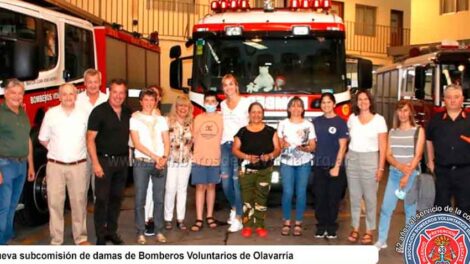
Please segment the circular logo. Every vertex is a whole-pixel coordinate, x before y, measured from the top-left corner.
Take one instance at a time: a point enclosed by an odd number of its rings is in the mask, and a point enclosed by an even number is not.
[[[329,133],[332,134],[336,134],[337,131],[336,127],[329,127],[328,130]]]
[[[442,213],[439,213],[426,216],[411,227],[405,236],[403,246],[405,263],[410,264],[465,264],[470,263],[470,257],[468,253],[468,249],[470,245],[470,227],[469,223],[457,215]]]
[[[216,122],[212,121],[205,121],[201,126],[199,130],[200,135],[204,138],[208,140],[218,135],[219,131],[219,128]]]

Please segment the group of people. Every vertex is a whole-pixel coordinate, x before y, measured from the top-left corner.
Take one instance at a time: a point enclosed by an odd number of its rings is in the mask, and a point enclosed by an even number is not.
[[[376,225],[378,183],[384,175],[387,160],[389,175],[380,214],[377,248],[385,248],[392,214],[399,198],[395,192],[410,190],[418,174],[426,140],[429,169],[437,174],[436,205],[449,205],[454,194],[457,207],[470,212],[470,200],[467,181],[470,167],[470,144],[463,139],[470,137],[470,123],[462,110],[463,96],[461,87],[452,85],[445,90],[446,111],[431,120],[426,131],[415,123],[413,106],[410,101],[399,100],[394,113],[393,127],[389,132],[383,117],[374,111],[373,99],[368,90],[360,90],[354,97],[353,113],[347,122],[337,115],[335,95],[323,92],[319,101],[323,115],[312,120],[306,120],[304,100],[295,96],[287,104],[287,118],[281,121],[276,129],[264,123],[264,109],[261,104],[240,96],[237,79],[229,73],[222,78],[222,88],[226,98],[219,104],[216,92],[206,91],[203,100],[204,112],[193,119],[193,105],[187,96],[177,96],[168,115],[163,117],[158,107],[163,92],[157,87],[150,87],[141,91],[139,98],[141,109],[134,113],[124,104],[127,93],[126,81],[120,79],[110,80],[108,96],[100,92],[101,76],[98,70],[90,69],[84,73],[85,91],[79,94],[73,84],[62,84],[59,89],[60,105],[47,110],[38,137],[40,142],[48,149],[47,183],[51,244],[63,244],[65,191],[67,190],[71,208],[73,237],[76,245],[89,245],[86,223],[88,185],[91,181],[94,195],[94,221],[97,245],[125,243],[118,233],[118,219],[130,161],[132,162],[135,193],[135,220],[137,244],[146,244],[146,236],[155,234],[157,242],[166,243],[165,231],[174,228],[198,232],[205,226],[215,228],[223,223],[214,218],[215,186],[220,182],[231,208],[227,221],[230,225],[228,232],[241,232],[242,237],[250,237],[254,231],[260,238],[269,235],[264,223],[274,161],[280,155],[282,187],[282,235],[302,236],[309,178],[312,171],[316,225],[315,238],[337,238],[339,205],[348,185],[351,213],[351,231],[347,239],[352,243],[373,244]],[[13,216],[25,179],[34,180],[34,168],[28,120],[21,106],[24,92],[24,84],[14,79],[5,84],[5,102],[0,105],[0,244],[6,244],[13,234]],[[195,189],[196,220],[189,228],[185,223],[187,188],[190,177]],[[366,210],[366,232],[360,237],[360,217],[362,200]],[[416,214],[416,201],[405,204],[406,221]],[[295,213],[293,218],[291,205],[295,195]],[[134,150],[130,158],[129,147]]]

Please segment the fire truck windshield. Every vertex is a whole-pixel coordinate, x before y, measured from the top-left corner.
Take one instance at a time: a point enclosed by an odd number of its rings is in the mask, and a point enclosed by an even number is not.
[[[241,93],[293,93],[310,94],[328,91],[333,92],[343,92],[346,88],[344,38],[311,37],[297,38],[285,37],[253,38],[230,38],[226,37],[208,38],[195,38],[193,85],[195,89],[207,89],[221,91],[221,78],[228,73],[232,73],[237,77]]]
[[[447,85],[452,84],[458,84],[462,86],[463,90],[464,98],[464,102],[470,103],[470,63],[442,63],[440,66],[441,70],[440,79],[441,87],[442,91]]]

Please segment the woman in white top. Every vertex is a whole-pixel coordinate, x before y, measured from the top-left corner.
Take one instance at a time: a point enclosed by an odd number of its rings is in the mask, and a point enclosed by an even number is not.
[[[166,243],[166,239],[162,232],[164,224],[163,215],[163,203],[166,177],[164,171],[169,153],[169,142],[168,127],[164,118],[153,113],[157,102],[156,93],[150,89],[146,89],[140,92],[139,98],[142,110],[134,114],[130,120],[130,133],[133,144],[135,148],[133,170],[134,184],[136,196],[135,199],[135,219],[137,231],[137,243],[145,245],[146,241],[144,234],[145,226],[144,207],[147,194],[147,189],[150,179],[152,180],[154,205],[153,210],[153,217],[157,234],[156,238],[158,242]]]
[[[242,201],[238,176],[238,161],[232,152],[232,148],[235,134],[239,131],[240,128],[245,127],[248,123],[248,113],[249,101],[245,98],[240,96],[239,91],[238,83],[235,77],[231,74],[226,74],[222,79],[222,87],[226,98],[221,104],[221,109],[223,117],[223,132],[221,144],[221,167],[220,165],[222,186],[226,197],[232,208],[227,222],[231,225],[228,230],[230,232],[237,232],[243,228],[241,217],[243,213]]]
[[[278,135],[280,139],[282,148],[280,173],[281,177],[283,190],[282,197],[283,226],[280,234],[285,236],[290,234],[291,222],[292,198],[296,194],[296,210],[295,223],[293,233],[294,237],[302,235],[302,225],[304,214],[306,207],[306,196],[308,181],[311,171],[311,161],[314,156],[310,153],[315,150],[316,144],[315,140],[316,136],[313,124],[309,121],[304,119],[305,108],[304,103],[299,97],[295,96],[288,102],[287,109],[288,118],[280,122],[278,128]]]
[[[350,116],[347,124],[350,132],[350,136],[349,151],[347,155],[346,168],[348,185],[350,197],[352,230],[348,238],[349,241],[354,243],[359,240],[359,233],[361,206],[361,200],[364,199],[366,207],[366,232],[361,239],[361,244],[371,244],[373,240],[373,232],[376,228],[377,192],[378,183],[381,179],[384,173],[387,135],[387,126],[383,117],[374,111],[374,105],[372,95],[366,90],[361,90],[356,94],[353,110],[354,114]]]
[[[188,97],[184,95],[182,96],[177,96],[176,100],[172,106],[167,118],[169,130],[170,146],[170,151],[168,163],[167,176],[165,191],[165,212],[164,216],[166,229],[172,228],[173,211],[175,206],[175,197],[176,199],[176,210],[177,220],[176,225],[181,230],[186,230],[187,228],[183,222],[185,217],[187,192],[187,187],[191,171],[192,149],[193,144],[192,131],[193,117],[192,119],[193,108],[192,104]]]

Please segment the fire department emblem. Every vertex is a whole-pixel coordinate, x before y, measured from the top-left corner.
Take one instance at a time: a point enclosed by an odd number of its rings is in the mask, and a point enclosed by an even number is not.
[[[470,263],[470,257],[468,253],[468,249],[470,245],[470,224],[463,219],[455,215],[447,214],[435,214],[425,217],[420,221],[407,233],[404,246],[404,251],[405,263],[422,264],[465,264]]]

